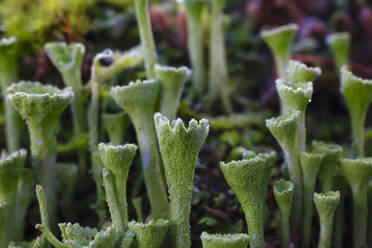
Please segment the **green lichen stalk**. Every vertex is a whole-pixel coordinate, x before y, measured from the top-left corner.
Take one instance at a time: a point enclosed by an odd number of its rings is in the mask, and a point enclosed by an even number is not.
[[[313,195],[316,181],[319,169],[324,158],[326,154],[313,153],[301,152],[300,157],[301,166],[303,175],[303,184],[304,206],[304,226],[303,230],[304,238],[301,246],[305,248],[309,247],[311,240],[311,231],[313,215]]]
[[[116,145],[118,145],[123,144],[129,119],[127,114],[123,112],[119,112],[121,113],[109,114],[103,114],[102,117],[103,125],[105,129],[108,134],[111,144]]]
[[[168,230],[170,224],[168,220],[160,219],[156,221],[151,221],[148,223],[140,223],[133,221],[129,222],[128,227],[129,225],[129,229],[135,233],[135,242],[138,248],[159,248]]]
[[[229,82],[229,78],[227,68],[225,45],[225,30],[223,20],[223,11],[226,1],[227,0],[214,0],[210,2],[212,3],[211,12],[210,41],[210,53],[209,64],[210,68],[209,73],[209,105],[212,104],[217,97],[220,97],[224,111],[229,114],[233,113],[233,109],[230,102],[227,86]]]
[[[149,0],[135,0],[134,2],[135,6],[137,22],[140,33],[141,42],[143,51],[143,55],[145,63],[146,74],[148,79],[151,79],[155,77],[154,71],[154,67],[157,61],[157,55],[152,30],[149,13]]]
[[[115,146],[101,143],[98,147],[98,151],[103,165],[106,170],[104,173],[104,184],[108,203],[114,226],[118,233],[119,232],[126,229],[128,221],[127,205],[126,186],[129,170],[131,164],[137,149],[137,146],[130,144]],[[111,180],[106,178],[112,176]]]
[[[372,176],[372,158],[361,158],[359,159],[341,159],[341,163],[340,166],[350,186],[352,191],[353,201],[353,247],[357,248],[366,247],[367,245],[367,230],[368,210],[367,187],[368,181]]]
[[[17,53],[17,39],[13,38],[2,38],[0,41],[0,84],[2,89],[2,93],[5,107],[5,124],[6,132],[7,150],[10,152],[16,151],[17,149],[21,148],[21,139],[20,141],[22,125],[20,118],[18,114],[14,109],[10,102],[7,98],[6,88],[12,83],[16,82],[18,76]]]
[[[291,47],[298,29],[298,24],[291,24],[282,26],[270,30],[262,31],[261,36],[263,40],[264,40],[271,50],[273,54],[277,70],[278,77],[284,80],[288,79],[287,67],[289,63],[291,52]]]
[[[232,161],[228,163],[221,162],[220,166],[226,180],[237,196],[245,214],[248,229],[248,233],[250,237],[250,247],[255,248],[264,248],[264,237],[263,214],[262,187],[263,189],[262,181],[267,161],[265,161],[261,156],[256,156],[252,158],[236,161]]]
[[[201,17],[205,4],[205,0],[185,0],[184,3],[187,20],[188,47],[188,51],[191,62],[193,73],[193,82],[196,93],[200,95],[203,91],[205,86],[205,63],[203,47],[203,28],[201,24]]]
[[[65,85],[71,87],[74,94],[74,96],[71,101],[71,110],[72,114],[74,135],[77,137],[81,137],[86,131],[86,127],[85,110],[82,93],[83,86],[82,85],[81,70],[85,49],[84,45],[80,43],[73,43],[68,45],[63,42],[53,42],[45,44],[45,51],[62,76]],[[84,149],[79,152],[79,163],[81,175],[85,175],[86,169],[86,161]]]
[[[162,85],[161,89],[161,93],[160,112],[162,114],[169,119],[173,120],[176,116],[181,97],[182,91],[187,80],[191,74],[191,71],[186,67],[181,67],[177,68],[165,66],[155,65],[154,69],[156,77],[160,80]]]
[[[372,100],[372,80],[368,80],[360,78],[352,74],[346,65],[341,68],[341,91],[345,99],[351,118],[352,129],[353,149],[353,157],[364,156],[364,126],[368,107]]]
[[[203,248],[247,248],[249,243],[249,236],[246,234],[210,234],[206,232],[203,232],[201,236],[201,237]]]
[[[240,151],[241,155],[240,157],[239,155],[239,159],[248,159],[256,157],[254,156],[258,156],[260,157],[266,161],[265,165],[264,174],[262,182],[262,200],[264,205],[265,203],[266,197],[269,184],[271,170],[274,168],[276,160],[276,152],[274,151],[263,153],[256,154],[254,151],[247,150],[243,148],[244,149]]]
[[[305,119],[306,109],[308,104],[311,100],[312,95],[313,91],[313,83],[309,81],[310,82],[287,82],[281,79],[276,79],[276,86],[283,108],[283,113],[290,111],[298,111],[299,113],[297,133],[298,137],[298,141],[300,146],[301,151],[306,151],[306,134]]]
[[[293,227],[298,231],[301,226],[303,208],[302,175],[302,171],[300,165],[300,148],[298,140],[298,122],[300,115],[300,111],[292,112],[285,115],[279,117],[266,120],[266,125],[267,127],[280,145],[283,151],[286,164],[288,167],[290,181],[292,181],[294,185],[294,190],[293,223]]]
[[[7,247],[9,241],[18,241],[23,236],[23,229],[18,231],[18,228],[23,228],[23,224],[19,223],[18,218],[19,213],[17,212],[18,186],[24,176],[29,170],[24,168],[27,153],[26,150],[20,150],[8,155],[3,154],[0,160],[0,203],[4,204],[0,210],[3,214],[0,223],[0,247]],[[20,221],[24,222],[24,218]],[[18,236],[18,232],[22,234]]]
[[[49,85],[43,85],[37,82],[23,82],[11,85],[8,89],[8,96],[14,107],[27,122],[28,127],[30,134],[32,162],[33,166],[36,170],[37,180],[46,190],[46,195],[49,205],[49,211],[51,218],[51,226],[56,224],[55,220],[56,216],[57,200],[56,195],[58,183],[57,173],[55,168],[57,151],[57,137],[60,127],[59,120],[61,115],[69,103],[74,94],[70,88],[62,90]]]
[[[343,149],[342,146],[336,144],[313,140],[312,143],[312,153],[318,153],[325,154],[324,159],[322,160],[318,175],[321,187],[321,192],[326,192],[334,190],[333,180],[342,154]]]
[[[193,119],[189,123],[189,127],[186,129],[182,120],[178,119],[170,123],[167,118],[158,113],[154,117],[156,130],[160,149],[164,164],[165,173],[167,181],[170,198],[170,216],[172,237],[174,238],[174,247],[179,248],[187,248],[191,247],[191,238],[189,221],[191,208],[193,180],[199,151],[207,136],[209,131],[209,126],[207,120],[203,119],[199,123]]]
[[[343,65],[347,65],[349,62],[349,56],[351,44],[351,38],[349,33],[345,32],[340,32],[342,33],[337,33],[329,35],[327,38],[327,42],[330,47],[331,50],[336,63],[338,73]]]
[[[331,247],[333,228],[333,221],[334,215],[339,203],[340,199],[340,195],[339,191],[330,191],[326,193],[314,193],[314,201],[319,217],[320,227],[320,231],[318,244],[318,248],[329,248]]]
[[[111,88],[111,95],[118,105],[127,112],[135,128],[141,156],[144,178],[150,203],[152,216],[156,219],[168,217],[169,209],[165,183],[163,179],[161,167],[161,162],[153,118],[155,111],[156,105],[160,90],[160,85],[158,81],[150,80],[148,81],[143,81],[131,82],[126,86],[118,86]]]
[[[287,247],[288,243],[291,241],[290,234],[290,217],[293,199],[293,194],[294,186],[292,182],[281,179],[275,183],[273,188],[274,192],[274,196],[280,210],[281,235],[281,247],[283,248]]]

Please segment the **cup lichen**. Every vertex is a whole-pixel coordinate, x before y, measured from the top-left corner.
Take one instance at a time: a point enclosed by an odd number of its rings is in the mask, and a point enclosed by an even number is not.
[[[170,213],[171,231],[174,242],[174,246],[178,248],[187,248],[191,247],[191,239],[189,219],[191,210],[191,206],[193,181],[198,156],[200,149],[208,135],[209,129],[208,121],[204,119],[199,122],[191,120],[187,129],[182,120],[178,119],[170,123],[167,118],[158,113],[154,115],[155,125],[166,176],[170,198]]]

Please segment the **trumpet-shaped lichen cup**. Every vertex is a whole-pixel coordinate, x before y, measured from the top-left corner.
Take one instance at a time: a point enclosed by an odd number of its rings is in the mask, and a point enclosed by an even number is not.
[[[319,216],[320,228],[319,239],[318,244],[318,248],[331,248],[333,229],[333,219],[340,200],[340,195],[339,191],[330,191],[325,193],[314,193],[314,203],[316,207]]]
[[[201,236],[201,237],[203,248],[247,248],[249,243],[249,236],[246,234],[210,234],[206,232],[203,232]]]
[[[183,66],[178,68],[165,66],[161,66],[157,64],[154,69],[156,77],[160,80],[162,85],[161,90],[160,113],[169,119],[173,120],[176,116],[176,115],[180,101],[181,95],[185,84],[187,80],[191,75],[191,71],[187,67]]]
[[[170,198],[170,212],[171,232],[174,239],[174,247],[181,248],[187,248],[191,247],[191,237],[189,220],[191,208],[193,180],[199,152],[208,134],[209,130],[208,121],[204,119],[199,122],[191,120],[187,129],[182,120],[178,119],[171,123],[167,118],[158,113],[154,115],[155,125],[166,176]]]
[[[341,69],[341,87],[340,89],[343,95],[350,114],[352,127],[353,153],[353,157],[364,156],[364,126],[368,107],[372,100],[372,80],[363,79],[354,75],[348,68],[345,64]]]
[[[128,218],[126,188],[126,184],[131,164],[137,150],[137,146],[132,144],[120,145],[115,146],[110,144],[105,144],[101,143],[98,147],[98,151],[100,156],[100,159],[105,169],[103,179],[104,177],[104,187],[105,185],[107,199],[114,226],[118,232],[127,228]]]
[[[59,121],[61,115],[68,105],[73,96],[72,88],[59,89],[50,85],[43,85],[37,82],[29,82],[23,81],[16,84],[12,84],[8,89],[8,96],[14,107],[26,121],[29,129],[31,146],[32,165],[35,169],[37,182],[44,186],[46,190],[46,194],[49,204],[49,210],[52,226],[56,224],[55,220],[57,207],[57,194],[58,180],[55,165],[56,167],[57,144],[57,135],[60,129],[60,125]]]
[[[237,161],[232,161],[228,163],[221,162],[220,166],[226,180],[237,196],[245,214],[248,229],[248,233],[250,237],[250,246],[260,248],[264,247],[264,237],[263,214],[262,187],[263,189],[262,181],[265,173],[265,169],[267,161],[258,155],[254,157]]]
[[[147,223],[140,223],[133,221],[129,222],[128,227],[129,225],[129,229],[135,233],[135,242],[138,248],[158,248],[160,247],[165,236],[168,230],[170,224],[168,220],[160,219],[156,221],[151,221]]]
[[[126,111],[130,117],[136,131],[137,139],[141,156],[144,178],[148,195],[150,202],[152,215],[155,219],[168,217],[169,209],[165,181],[164,183],[161,166],[162,166],[159,151],[155,127],[153,117],[160,91],[160,85],[158,81],[152,80],[141,81],[139,80],[135,82],[131,82],[125,86],[117,86],[111,88],[111,95],[118,105]]]
[[[368,209],[368,198],[367,200],[368,181],[372,176],[372,158],[360,158],[356,159],[341,159],[340,167],[351,188],[352,192],[353,200],[353,246],[358,248],[367,246],[367,231]]]
[[[290,236],[290,216],[292,207],[294,186],[292,182],[283,180],[284,179],[281,179],[275,183],[273,188],[274,194],[275,199],[279,207],[280,211],[281,234],[281,247],[283,248],[287,247],[287,246],[291,239]]]

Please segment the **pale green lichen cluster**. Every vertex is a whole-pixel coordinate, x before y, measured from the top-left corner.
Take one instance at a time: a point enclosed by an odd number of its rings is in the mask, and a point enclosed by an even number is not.
[[[26,151],[20,150],[0,159],[0,247],[6,247],[10,241],[19,241],[23,238],[24,220],[31,196],[30,192],[35,180],[41,223],[35,226],[43,233],[40,237],[28,243],[11,243],[8,247],[49,247],[48,243],[57,248],[129,248],[133,246],[141,248],[157,248],[168,242],[165,238],[169,229],[173,248],[191,248],[190,219],[194,179],[199,153],[208,135],[210,126],[207,120],[191,120],[186,128],[182,119],[175,119],[185,84],[192,74],[188,68],[159,65],[150,21],[149,0],[135,0],[134,5],[142,44],[127,52],[105,50],[93,59],[89,84],[91,97],[87,117],[85,111],[81,70],[85,49],[81,43],[49,43],[45,45],[46,52],[60,73],[67,88],[63,90],[36,82],[19,82],[8,87],[16,78],[16,73],[14,39],[1,39],[0,44],[0,79],[5,101],[7,143],[9,152],[20,147],[20,134],[14,110],[18,112],[27,123],[30,135],[33,170],[25,167]],[[353,200],[353,243],[355,248],[366,247],[368,226],[368,192],[372,175],[372,158],[364,158],[364,124],[368,107],[372,99],[372,82],[355,76],[347,66],[350,41],[348,34],[330,36],[328,40],[341,73],[341,88],[351,115],[353,140],[353,158],[342,158],[342,146],[313,140],[311,150],[307,149],[305,121],[306,108],[312,98],[314,82],[321,73],[320,68],[308,66],[298,61],[290,60],[291,49],[298,27],[295,23],[260,33],[262,38],[272,50],[279,78],[275,82],[281,104],[281,116],[266,120],[266,126],[282,148],[284,155],[283,178],[288,171],[290,181],[280,179],[273,184],[273,193],[280,211],[281,247],[287,247],[291,241],[291,231],[304,232],[298,245],[306,248],[312,245],[313,202],[318,212],[320,227],[318,247],[331,247],[334,222],[342,224],[342,212],[346,188],[341,185],[346,180],[351,188]],[[220,163],[220,168],[228,184],[236,195],[244,212],[248,233],[214,234],[202,233],[201,240],[204,248],[235,247],[265,247],[265,217],[266,197],[276,159],[276,152],[259,153],[240,147],[232,152],[229,160]],[[97,202],[94,206],[102,224],[100,230],[69,223],[60,223],[61,241],[55,237],[58,210],[68,217],[73,203],[72,197],[78,177],[76,164],[57,163],[57,137],[60,127],[60,117],[70,102],[71,107],[74,136],[83,137],[88,123],[92,170],[97,190]],[[232,116],[211,119],[210,124],[215,130],[232,128],[232,124],[244,126],[251,117],[243,114],[232,114],[233,108],[229,96],[229,79],[226,59],[223,11],[226,0],[215,0],[211,2],[210,25],[210,84],[206,105],[211,106],[219,96],[225,112]],[[200,96],[204,88],[203,28],[200,19],[207,1],[201,0],[184,0],[189,36],[188,44],[196,96]],[[126,127],[130,120],[134,127],[141,156],[142,169],[134,183],[133,192],[138,193],[137,185],[144,179],[151,209],[144,223],[143,198],[134,194],[132,200],[137,216],[137,221],[129,221],[127,194],[127,183],[130,169],[138,146],[125,143]],[[143,59],[147,80],[136,80],[122,86],[113,86],[112,78],[124,69],[138,65]],[[108,113],[106,107],[110,97],[126,112]],[[85,142],[74,150],[79,151],[81,171],[85,174]],[[110,143],[101,143],[103,127],[108,134]],[[112,222],[105,224],[107,204]],[[322,193],[314,193],[318,179]],[[337,238],[342,239],[342,229],[338,229]]]

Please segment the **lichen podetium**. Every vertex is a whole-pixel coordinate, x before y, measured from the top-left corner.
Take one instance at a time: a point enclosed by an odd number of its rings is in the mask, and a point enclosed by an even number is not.
[[[37,82],[29,82],[23,81],[16,84],[12,84],[7,90],[8,96],[14,107],[26,121],[29,129],[31,145],[32,164],[35,169],[36,173],[37,182],[45,187],[46,194],[49,204],[49,209],[48,209],[52,227],[56,225],[57,209],[57,191],[58,181],[57,173],[55,168],[56,164],[57,146],[57,135],[60,129],[60,117],[70,102],[73,96],[72,88],[59,89],[50,85],[43,85]]]
[[[362,158],[364,155],[364,127],[367,111],[370,104],[372,100],[372,80],[364,79],[356,76],[349,70],[348,66],[344,65],[341,69],[341,85],[340,90],[343,95],[350,114],[352,127],[352,137],[353,145],[352,143],[353,154],[352,154],[354,158],[361,156]]]
[[[249,243],[249,236],[246,234],[241,233],[239,234],[210,234],[206,232],[203,232],[201,236],[201,237],[203,248],[247,248]]]
[[[150,202],[152,216],[156,219],[163,218],[167,218],[169,213],[168,199],[166,191],[166,186],[163,177],[161,167],[162,166],[159,151],[153,117],[156,107],[157,101],[160,91],[160,83],[155,80],[139,81],[129,83],[128,85],[112,87],[111,90],[111,95],[118,105],[126,111],[131,119],[136,131],[137,139],[141,156],[143,173],[147,191]]]
[[[202,119],[199,123],[195,120],[190,120],[188,128],[185,128],[184,122],[180,119],[175,120],[171,123],[167,118],[158,113],[154,117],[156,130],[160,149],[164,165],[165,173],[168,185],[168,189],[170,197],[170,211],[171,231],[174,242],[174,247],[179,248],[187,248],[191,247],[191,237],[189,219],[190,218],[193,180],[199,151],[207,136],[209,131],[208,120]]]
[[[265,172],[265,165],[268,161],[258,155],[251,158],[237,161],[232,161],[228,163],[221,162],[220,167],[226,180],[237,196],[244,212],[250,238],[250,247],[255,248],[263,248],[264,246],[263,204],[262,197],[263,184],[262,183]]]
[[[320,228],[319,239],[318,244],[318,248],[330,248],[331,246],[333,230],[333,221],[334,215],[339,203],[340,199],[340,191],[330,191],[325,193],[314,193],[313,199],[319,216]],[[356,247],[361,247],[359,246],[353,246]]]

